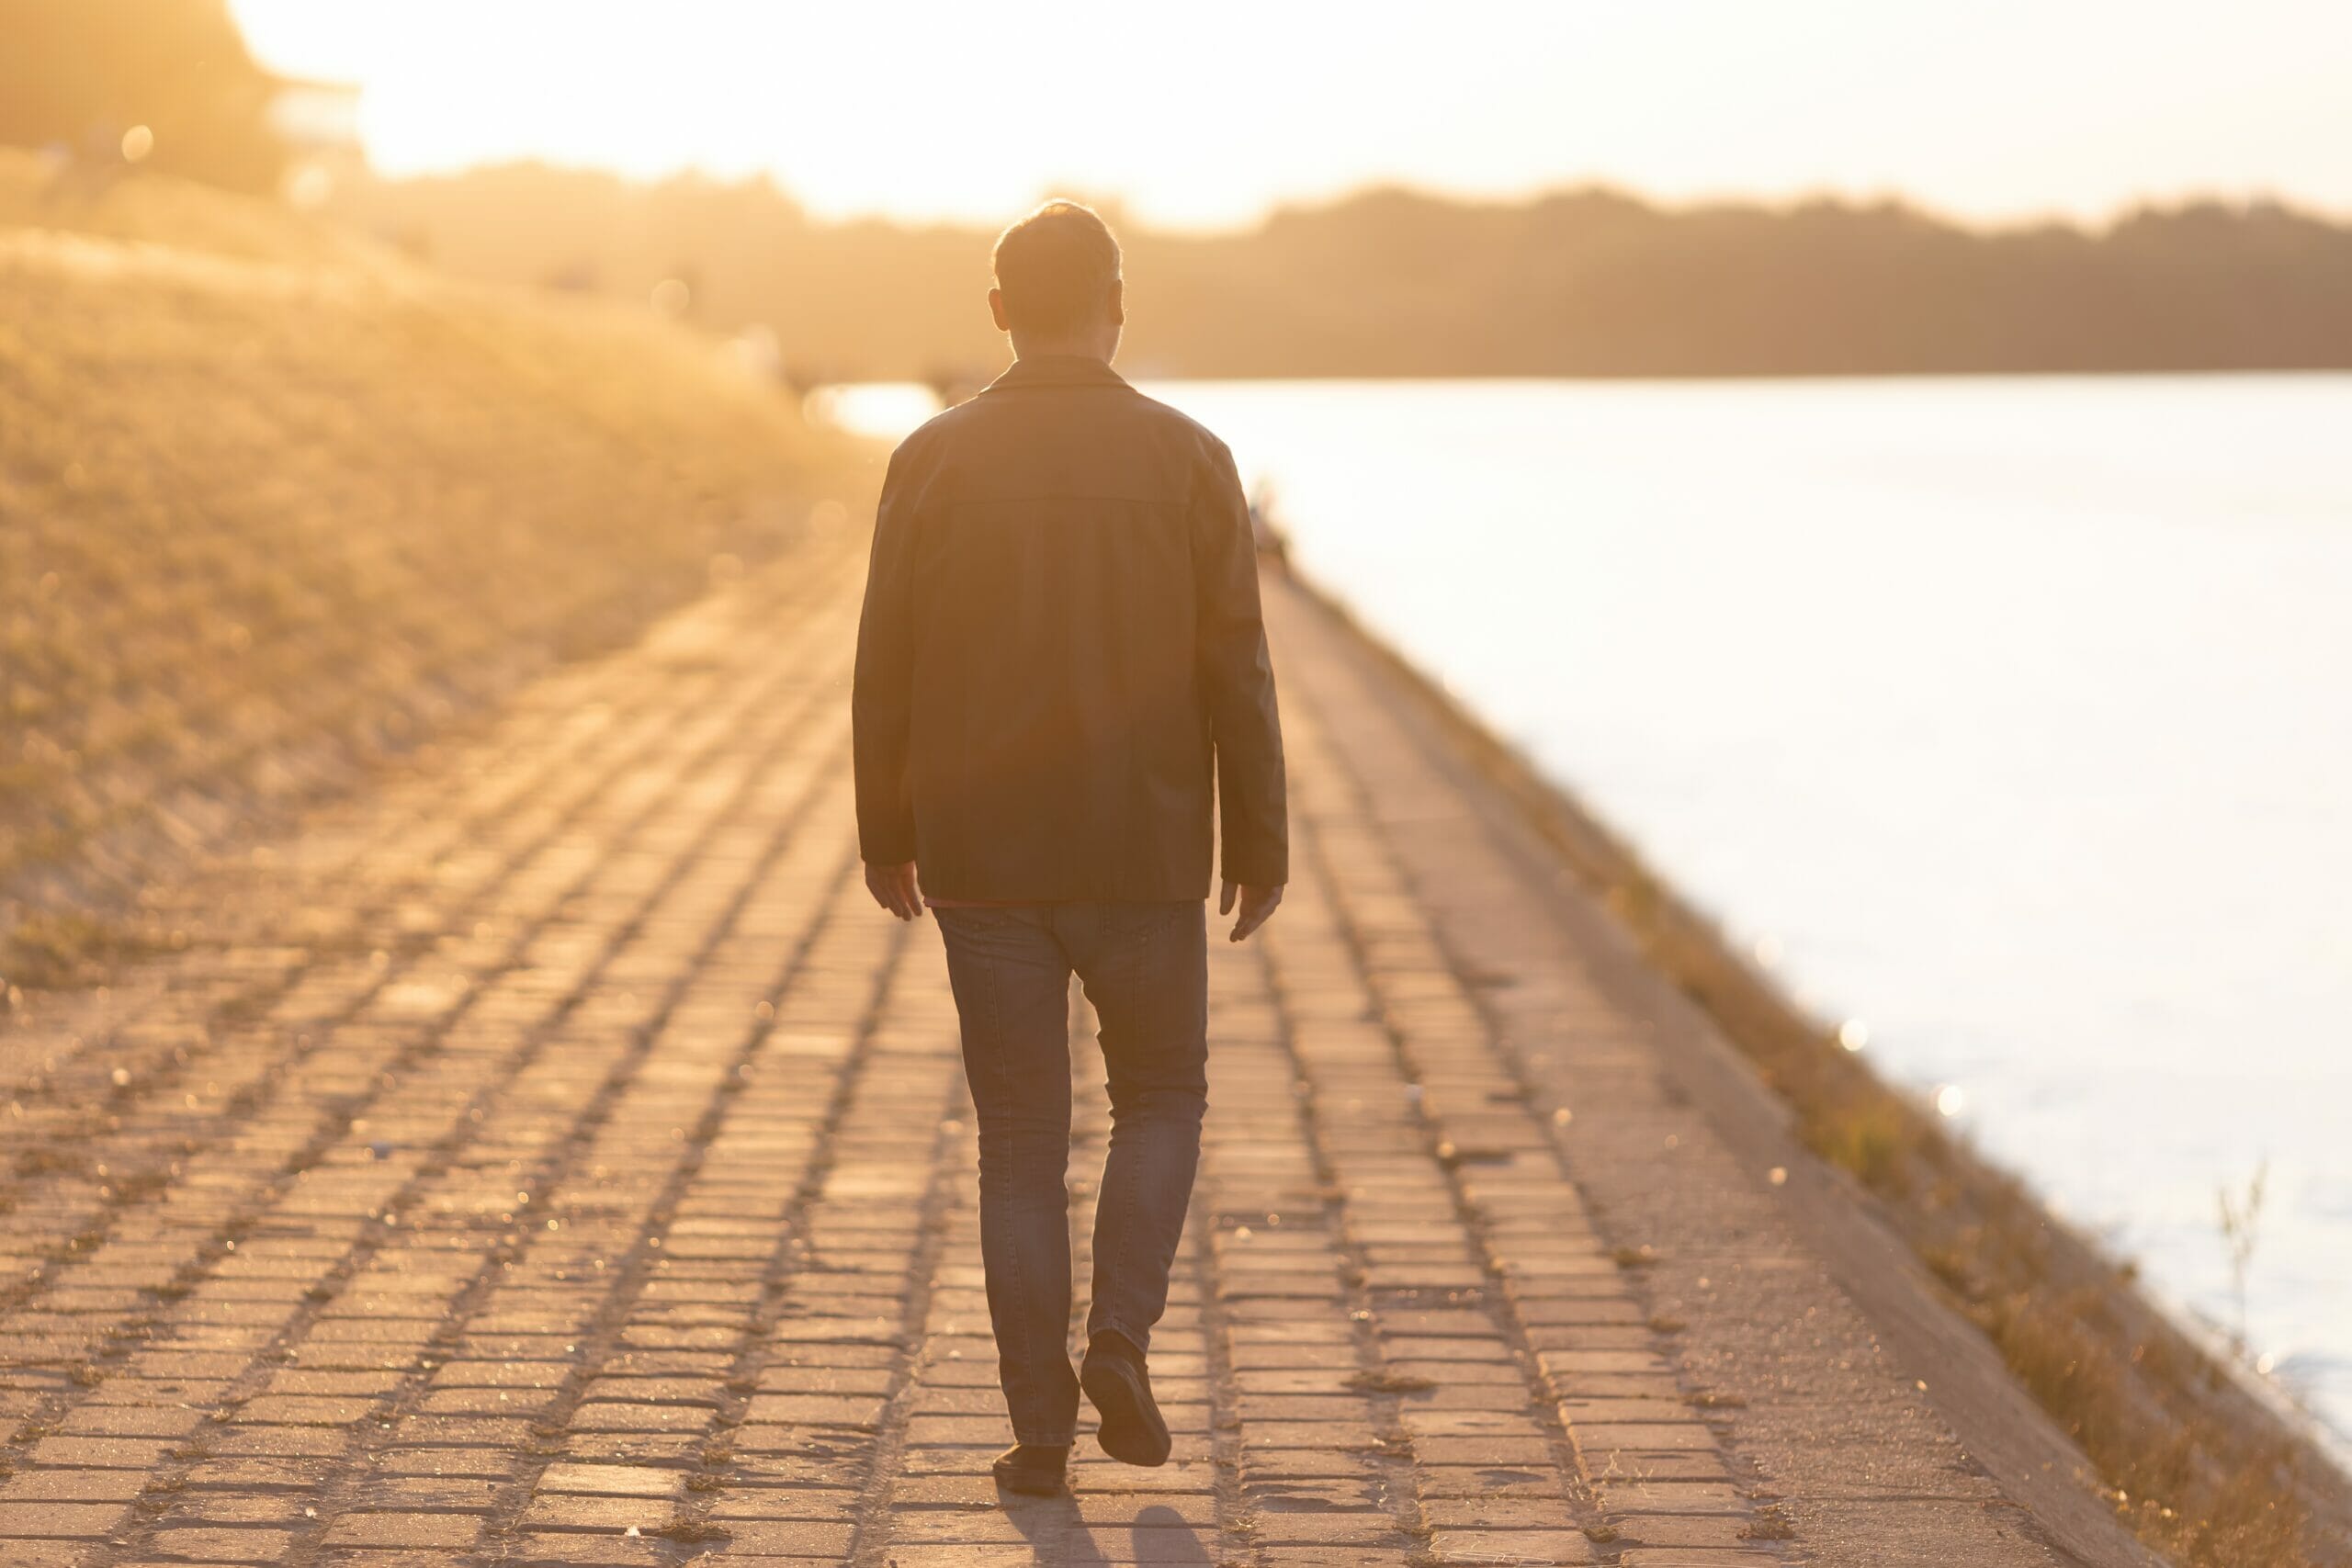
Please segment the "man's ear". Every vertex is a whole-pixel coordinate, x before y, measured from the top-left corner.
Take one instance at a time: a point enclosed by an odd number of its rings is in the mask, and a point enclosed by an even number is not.
[[[1110,287],[1108,298],[1110,324],[1124,326],[1124,285],[1122,279],[1114,279]]]
[[[998,331],[1007,332],[1011,330],[1001,288],[992,287],[989,291],[988,299],[992,319]]]

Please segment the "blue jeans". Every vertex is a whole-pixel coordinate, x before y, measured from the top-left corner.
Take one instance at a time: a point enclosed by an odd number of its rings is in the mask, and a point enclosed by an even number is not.
[[[1189,901],[935,908],[961,1024],[962,1052],[978,1123],[980,1225],[987,1297],[1000,1356],[1000,1374],[1016,1441],[1063,1446],[1074,1441],[1080,1389],[1068,1349],[1071,1269],[1066,1180],[1071,1121],[1068,982],[1075,971],[1099,1017],[1113,1125],[1097,1204],[1089,1335],[1113,1329],[1143,1350],[1163,1310],[1195,1173],[1206,1088],[1205,905]]]

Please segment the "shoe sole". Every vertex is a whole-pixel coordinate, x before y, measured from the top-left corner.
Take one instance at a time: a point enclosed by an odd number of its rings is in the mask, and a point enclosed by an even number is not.
[[[1091,1359],[1081,1369],[1081,1388],[1099,1413],[1097,1442],[1107,1455],[1124,1463],[1148,1468],[1163,1465],[1170,1454],[1171,1443],[1168,1429],[1138,1371],[1120,1361]]]

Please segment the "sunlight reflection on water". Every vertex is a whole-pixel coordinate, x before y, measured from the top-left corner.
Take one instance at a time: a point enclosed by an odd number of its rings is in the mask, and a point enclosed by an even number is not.
[[[940,398],[929,388],[910,382],[822,385],[810,390],[803,401],[803,415],[812,423],[842,429],[856,435],[897,439],[941,410]]]

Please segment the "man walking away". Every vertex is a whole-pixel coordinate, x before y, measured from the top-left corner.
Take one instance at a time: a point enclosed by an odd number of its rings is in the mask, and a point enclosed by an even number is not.
[[[1213,808],[1222,813],[1223,914],[1239,911],[1229,940],[1244,940],[1275,910],[1287,875],[1283,762],[1249,511],[1229,451],[1204,427],[1134,389],[1111,368],[1125,319],[1117,243],[1098,216],[1075,203],[1050,202],[1006,230],[996,244],[989,307],[1016,362],[982,392],[916,430],[892,455],[880,500],[857,651],[854,708],[858,827],[868,889],[902,920],[937,910],[978,1126],[981,1237],[987,1292],[1014,1443],[994,1464],[998,1481],[1022,1493],[1060,1491],[1082,1391],[1096,1408],[1102,1450],[1133,1465],[1164,1463],[1170,1443],[1146,1371],[1195,1175],[1206,1081],[1205,899],[1212,872]],[[1067,1337],[1071,1291],[1066,1175],[1071,1126],[1066,989],[1074,972],[1100,1019],[1113,1128],[1099,1194],[1087,1351],[1073,1377]]]

